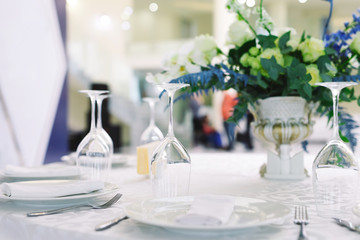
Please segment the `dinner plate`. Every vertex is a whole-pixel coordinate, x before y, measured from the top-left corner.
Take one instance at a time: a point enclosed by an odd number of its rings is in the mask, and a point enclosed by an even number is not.
[[[111,183],[105,183],[102,190],[95,191],[88,193],[71,195],[59,197],[45,197],[41,198],[29,197],[11,197],[1,194],[0,195],[0,201],[12,201],[12,202],[24,205],[37,205],[41,206],[54,205],[71,205],[75,203],[80,203],[87,202],[93,199],[107,195],[118,191],[118,185]],[[30,181],[27,183],[33,184],[37,182],[42,182],[41,181]],[[66,181],[67,180],[48,180],[56,182]]]
[[[49,164],[49,166],[43,166],[44,170],[48,169],[49,171],[50,172],[42,171],[38,174],[30,171],[28,173],[26,172],[12,172],[10,173],[5,170],[0,170],[0,177],[5,178],[6,178],[5,182],[16,181],[38,180],[61,179],[76,179],[80,178],[80,175],[77,170],[71,169],[71,171],[66,171],[65,169],[60,171],[56,171],[56,168],[60,168],[65,166],[60,166],[53,164]],[[71,166],[67,166],[68,169]]]
[[[114,166],[121,165],[125,165],[129,160],[130,159],[135,157],[132,155],[123,154],[119,153],[114,153],[112,157],[112,165],[116,165]],[[62,156],[61,159],[64,162],[74,165],[76,164],[76,153],[74,152],[68,155]]]
[[[232,231],[238,231],[247,228],[260,226],[282,221],[287,217],[288,217],[291,211],[287,206],[278,203],[260,199],[240,197],[234,197],[235,203],[233,212],[228,222],[224,224],[216,226],[184,225],[177,222],[176,219],[184,215],[189,210],[194,199],[191,195],[184,197],[180,197],[161,199],[154,199],[136,203],[132,203],[125,207],[125,212],[130,218],[146,224],[165,228],[169,230],[189,233],[214,234]]]
[[[360,217],[360,203],[357,203],[353,208],[353,210],[352,208],[353,213],[359,217]]]

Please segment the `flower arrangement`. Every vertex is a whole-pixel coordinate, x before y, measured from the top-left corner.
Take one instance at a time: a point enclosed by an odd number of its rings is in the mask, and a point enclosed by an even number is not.
[[[158,82],[178,82],[189,83],[191,87],[185,95],[232,88],[238,92],[238,102],[234,109],[233,117],[228,121],[237,122],[247,114],[248,106],[254,104],[257,100],[273,96],[299,96],[310,102],[319,103],[316,112],[322,115],[327,115],[330,120],[332,116],[332,100],[330,91],[322,87],[314,86],[317,82],[340,81],[360,81],[360,16],[354,14],[352,23],[345,23],[345,28],[335,33],[324,35],[323,40],[315,38],[304,33],[299,36],[293,29],[280,30],[275,28],[271,18],[262,6],[262,0],[259,7],[252,9],[247,8],[235,0],[228,0],[227,8],[237,15],[237,20],[231,24],[228,33],[228,49],[226,53],[219,48],[212,37],[208,35],[203,35],[195,38],[194,41],[186,44],[176,52],[168,56],[165,62],[165,70],[155,75],[149,74],[146,80]],[[352,131],[358,126],[351,116],[340,109],[340,136],[354,148],[357,142]],[[345,88],[341,93],[340,100],[348,102],[357,101],[360,106],[360,99],[355,96],[354,88]],[[327,0],[330,4],[330,12],[325,31],[330,20],[333,6],[332,0]],[[257,20],[253,25],[249,20],[251,15],[257,15]]]

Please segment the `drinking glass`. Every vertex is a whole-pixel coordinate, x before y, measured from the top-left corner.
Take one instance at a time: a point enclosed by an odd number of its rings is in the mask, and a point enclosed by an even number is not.
[[[162,133],[155,123],[155,119],[154,110],[156,102],[160,101],[159,100],[158,98],[143,98],[144,101],[147,102],[150,108],[150,121],[149,125],[144,131],[141,136],[140,141],[142,145],[145,144],[156,141],[162,140],[164,137]]]
[[[318,154],[314,161],[312,166],[313,188],[318,214],[323,217],[343,217],[350,216],[352,209],[356,203],[357,190],[359,174],[358,167],[358,162],[350,148],[342,141],[339,135],[338,112],[338,105],[340,92],[343,88],[356,85],[358,83],[350,82],[326,82],[322,83],[318,83],[317,85],[329,88],[332,92],[333,106],[333,132],[331,138]]]
[[[190,157],[185,148],[175,136],[173,126],[173,99],[176,91],[182,88],[189,86],[189,84],[173,83],[165,83],[157,85],[168,93],[169,112],[169,118],[168,133],[155,150],[152,156],[150,174],[152,183],[153,191],[156,197],[173,197],[181,195],[187,195],[189,190],[191,163]]]
[[[97,131],[95,120],[95,112],[96,102],[101,94],[108,93],[108,91],[90,90],[81,90],[80,93],[85,93],[89,96],[91,103],[91,123],[89,132],[80,143],[77,149],[76,153],[77,165],[80,171],[80,173],[84,178],[91,179],[96,179],[106,181],[111,167],[110,151],[109,147],[104,139],[102,134]]]
[[[112,156],[114,151],[113,142],[110,136],[105,130],[102,125],[102,104],[103,100],[109,97],[110,95],[106,93],[102,93],[104,94],[98,95],[96,96],[97,108],[98,109],[97,113],[96,130],[101,136],[103,138],[107,145],[109,149],[110,153],[110,159],[112,159]]]

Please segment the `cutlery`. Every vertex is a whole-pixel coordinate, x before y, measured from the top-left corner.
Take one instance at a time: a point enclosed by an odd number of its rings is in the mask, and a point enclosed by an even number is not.
[[[333,218],[336,222],[336,223],[349,229],[353,231],[360,232],[360,226],[356,225],[355,225],[351,222],[346,220],[333,217]]]
[[[27,216],[30,217],[34,217],[47,215],[61,213],[65,211],[77,208],[84,207],[89,207],[93,209],[103,209],[107,208],[111,206],[119,200],[122,195],[118,193],[108,201],[105,203],[101,205],[94,205],[89,203],[85,204],[71,206],[62,208],[44,211],[27,213]]]
[[[128,219],[128,216],[121,216],[116,218],[115,218],[111,220],[107,221],[96,226],[95,229],[97,231],[101,231],[109,228],[119,223],[124,220]]]
[[[298,225],[300,225],[300,230],[298,238],[298,240],[306,240],[310,239],[306,236],[304,229],[304,225],[307,225],[309,222],[308,218],[307,207],[305,206],[296,206],[295,210],[294,223]]]

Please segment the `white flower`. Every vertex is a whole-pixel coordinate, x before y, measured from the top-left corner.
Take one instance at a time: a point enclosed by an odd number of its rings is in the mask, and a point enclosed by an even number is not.
[[[206,66],[210,63],[206,58],[206,57],[203,53],[198,50],[194,50],[190,55],[189,57],[193,63],[194,61],[194,63],[202,66]]]
[[[240,12],[243,17],[248,19],[251,14],[251,9],[245,6],[245,4],[240,4],[238,1],[228,0],[227,4],[227,8],[232,12]]]
[[[263,7],[262,9],[262,19],[261,21],[259,17],[256,21],[255,26],[257,30],[258,34],[263,32],[266,28],[273,34],[274,26],[274,25],[273,21],[271,17]],[[257,6],[254,10],[256,13],[260,15],[260,8],[258,7]],[[266,29],[266,34],[262,34],[264,35],[267,35],[268,33]]]
[[[202,35],[200,36],[195,38],[194,47],[194,52],[198,52],[193,54],[199,57],[199,55],[203,55],[201,60],[205,60],[205,64],[203,65],[207,65],[210,64],[212,60],[217,54],[217,46],[215,41],[214,38],[208,35]]]
[[[187,73],[196,73],[201,71],[201,67],[198,65],[190,63],[192,62],[189,62],[185,63],[185,69]]]
[[[310,63],[314,62],[321,56],[325,54],[325,49],[323,41],[319,39],[313,38],[307,38],[301,43],[300,43],[298,48],[302,53],[303,58],[304,62],[306,62]]]
[[[201,66],[206,66],[210,64],[212,60],[217,54],[217,46],[213,38],[208,35],[204,35],[197,37],[194,41],[188,42],[182,45],[177,52],[171,52],[166,55],[163,61],[164,72],[156,74],[157,75],[149,74],[145,77],[147,81],[153,83],[159,83],[168,82],[189,73],[196,73],[201,71]]]
[[[165,72],[166,73],[158,73],[154,75],[151,73],[147,73],[146,78],[145,76],[146,81],[152,84],[155,84],[166,83],[172,80],[173,79],[169,74]]]
[[[247,24],[243,21],[238,21],[238,20],[233,23],[230,26],[228,34],[230,42],[230,44],[233,44],[237,46],[241,46],[246,42],[252,39],[254,39],[254,35]]]
[[[300,39],[298,38],[290,38],[290,39],[287,43],[288,46],[292,47],[292,51],[298,50],[297,49],[299,45],[300,41]]]
[[[350,45],[351,52],[352,51],[356,53],[356,54],[360,55],[360,32],[358,32],[355,36],[353,40]]]
[[[164,56],[162,66],[166,69],[170,68],[177,64],[179,56],[177,52],[173,51],[172,51],[168,53]]]

